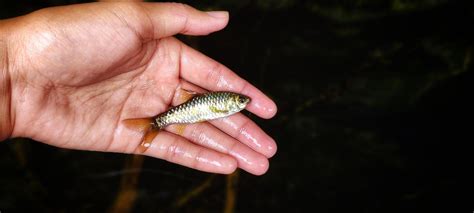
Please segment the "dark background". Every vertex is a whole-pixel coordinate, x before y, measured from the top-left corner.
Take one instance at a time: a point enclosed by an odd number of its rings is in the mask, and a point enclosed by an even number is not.
[[[472,137],[473,45],[474,11],[472,1],[422,0],[353,0],[300,1],[292,0],[207,0],[185,2],[201,10],[221,9],[230,11],[230,22],[226,30],[204,37],[178,36],[182,40],[229,67],[271,96],[280,108],[277,116],[269,121],[250,116],[278,142],[278,153],[272,158],[268,173],[260,178],[241,171],[229,176],[209,174],[192,170],[156,159],[145,158],[141,167],[139,158],[119,154],[66,150],[23,139],[14,139],[0,145],[0,212],[6,212],[26,210],[64,212],[100,212],[120,209],[141,212],[254,212],[258,211],[301,212],[307,209],[313,212],[472,212],[474,208],[472,180]],[[77,3],[73,1],[48,0],[44,1],[4,0],[0,3],[0,18],[14,17],[45,7]]]

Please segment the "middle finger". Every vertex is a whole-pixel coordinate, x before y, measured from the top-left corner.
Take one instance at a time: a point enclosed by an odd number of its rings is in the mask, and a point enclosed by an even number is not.
[[[224,133],[207,122],[200,122],[202,123],[189,124],[183,129],[178,125],[172,125],[167,127],[166,130],[179,135],[197,144],[229,155],[237,159],[238,167],[248,172],[256,175],[260,175],[266,172],[269,166],[268,159],[261,154],[251,149],[237,140]]]
[[[246,116],[241,113],[237,113],[232,116],[227,117],[219,119],[209,121],[209,123],[213,125],[220,130],[248,146],[252,149],[264,155],[268,158],[272,157],[276,152],[277,146],[274,140],[267,134],[254,122]],[[190,95],[188,91],[194,91],[198,93],[204,93],[207,91],[197,86],[184,80],[182,80],[180,84],[180,88],[177,90],[172,102],[173,105],[178,105],[190,98]]]

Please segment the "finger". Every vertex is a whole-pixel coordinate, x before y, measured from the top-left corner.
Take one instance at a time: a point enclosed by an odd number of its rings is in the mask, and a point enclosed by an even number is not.
[[[153,39],[158,39],[172,36],[176,34],[197,35],[205,35],[222,29],[227,25],[229,17],[228,12],[224,11],[213,11],[205,12],[197,10],[185,4],[177,3],[144,3],[117,2],[108,4],[105,8],[103,4],[97,4],[83,5],[86,7],[101,6],[100,8],[108,11],[121,21],[127,27],[134,31],[140,37],[146,40]]]
[[[238,113],[232,116],[210,121],[210,123],[218,128],[222,131],[229,135],[238,140],[252,149],[264,155],[269,158],[275,154],[277,150],[277,146],[274,140],[261,129],[260,127],[247,117],[240,113]]]
[[[257,125],[251,120],[247,117],[240,113],[238,113],[232,116],[220,119],[210,121],[210,123],[222,131],[243,143],[251,148],[256,151],[264,155],[269,158],[273,156],[276,152],[277,146],[274,140],[268,135]],[[200,93],[206,92],[205,90],[191,83],[184,81],[180,82],[180,88],[175,93],[172,104],[176,105],[180,104],[188,98],[181,98],[184,97],[188,97],[186,90],[187,91],[194,91]]]
[[[205,89],[215,91],[232,91],[249,96],[252,100],[246,109],[255,114],[263,118],[271,118],[276,114],[277,108],[274,102],[268,97],[255,87],[221,64],[193,49],[183,44],[180,65],[182,78]]]
[[[165,131],[160,131],[148,148],[144,153],[137,152],[137,154],[143,154],[149,156],[166,160],[170,162],[174,163],[195,169],[207,172],[226,174],[229,174],[236,170],[237,164],[235,159],[229,156],[194,144],[181,137]]]
[[[189,35],[205,35],[222,29],[227,25],[229,16],[228,12],[222,11],[203,12],[195,9],[185,4],[177,3],[143,3],[147,16],[151,22],[152,31],[152,35],[155,39],[172,36],[179,33]]]
[[[233,156],[237,161],[238,167],[252,174],[258,175],[262,175],[268,170],[269,164],[268,159],[264,156],[226,134],[216,128],[207,122],[200,123],[186,125],[183,131],[175,125],[171,125],[165,129],[169,131],[178,134],[195,143],[208,148]]]

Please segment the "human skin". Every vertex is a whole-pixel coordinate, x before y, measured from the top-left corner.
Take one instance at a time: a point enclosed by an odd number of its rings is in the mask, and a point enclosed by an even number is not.
[[[195,35],[205,35],[223,29],[228,23],[228,12],[202,12],[186,5],[174,3],[123,3],[102,2],[50,8],[40,10],[24,16],[0,21],[0,140],[16,137],[24,137],[62,148],[111,152],[143,154],[206,172],[229,174],[238,167],[254,175],[264,174],[269,168],[268,159],[276,153],[276,142],[252,121],[241,113],[222,119],[187,125],[184,130],[171,125],[157,135],[148,149],[143,153],[137,150],[144,134],[127,128],[121,123],[124,119],[154,116],[183,101],[183,89],[200,92],[211,91],[232,91],[249,96],[252,100],[246,109],[261,118],[272,118],[277,110],[274,102],[252,85],[221,64],[184,44],[172,36],[176,34]]]

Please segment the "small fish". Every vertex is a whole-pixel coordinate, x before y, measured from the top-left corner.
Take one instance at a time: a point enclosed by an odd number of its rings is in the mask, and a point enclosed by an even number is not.
[[[158,133],[158,131],[171,124],[186,124],[195,123],[226,117],[236,113],[244,109],[251,100],[249,97],[237,93],[229,92],[211,92],[195,96],[184,103],[171,108],[164,112],[156,116],[149,118],[127,119],[123,121],[126,127],[132,129],[145,133],[142,143],[143,146],[148,147],[153,139]]]

